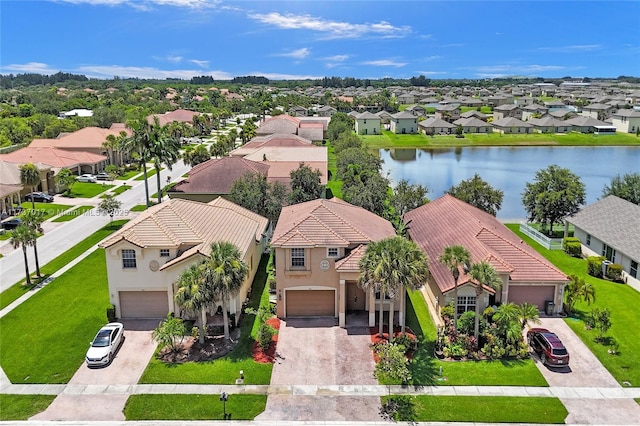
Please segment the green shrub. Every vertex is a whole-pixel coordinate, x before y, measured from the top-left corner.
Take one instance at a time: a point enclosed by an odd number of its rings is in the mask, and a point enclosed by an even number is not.
[[[582,253],[582,248],[581,243],[579,239],[574,237],[566,237],[563,241],[563,250],[569,255],[573,257],[581,257]]]
[[[470,335],[474,335],[475,319],[475,311],[466,311],[458,318],[457,327],[459,333]]]
[[[441,316],[444,320],[445,317],[453,318],[454,316],[454,307],[453,302],[448,305],[444,306],[442,306],[440,312]]]
[[[613,281],[621,281],[622,279],[622,265],[620,264],[614,263],[609,265],[608,264],[607,273],[606,271],[607,278],[611,279]]]
[[[272,341],[275,331],[272,327],[265,323],[262,323],[258,330],[257,339],[258,343],[263,350],[267,350]]]
[[[603,256],[590,256],[587,258],[588,266],[588,274],[592,276],[602,278],[602,262],[607,259]]]
[[[110,323],[114,322],[117,320],[116,313],[116,309],[114,305],[112,303],[106,310],[107,322]]]

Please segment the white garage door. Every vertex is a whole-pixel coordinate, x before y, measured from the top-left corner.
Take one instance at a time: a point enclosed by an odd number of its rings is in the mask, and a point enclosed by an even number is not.
[[[508,297],[509,301],[516,304],[529,303],[536,305],[540,311],[545,309],[545,301],[554,301],[554,294],[555,286],[509,286],[509,292]]]
[[[167,291],[119,291],[120,307],[120,318],[165,318],[169,311]]]
[[[287,317],[294,316],[335,316],[335,290],[288,290],[286,293],[286,313]]]

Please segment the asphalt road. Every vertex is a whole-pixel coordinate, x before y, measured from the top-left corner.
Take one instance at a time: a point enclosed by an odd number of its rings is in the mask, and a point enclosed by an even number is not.
[[[109,223],[110,219],[108,216],[100,216],[95,209],[71,221],[63,222],[50,231],[46,231],[44,235],[38,239],[38,248],[39,262],[41,266],[45,264],[89,236],[94,232]],[[5,290],[25,277],[23,254],[22,250],[18,249],[4,255],[0,260],[0,292]],[[138,204],[144,204],[144,181],[127,181],[133,187],[116,197],[122,204],[122,211],[127,210]],[[182,175],[191,169],[183,164],[181,160],[170,171],[165,169],[161,173],[161,184],[166,185],[166,177],[171,175],[172,181],[180,180]],[[32,248],[28,248],[27,254],[30,272],[35,271],[35,262]],[[149,180],[149,189],[150,195],[156,192],[156,178],[154,174]],[[78,204],[83,204],[81,199]]]

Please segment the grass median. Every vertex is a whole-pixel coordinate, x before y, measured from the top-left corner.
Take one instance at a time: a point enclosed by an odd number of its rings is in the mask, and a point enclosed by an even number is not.
[[[52,402],[55,399],[56,395],[28,395],[6,394],[0,394],[0,417],[0,421],[4,421],[27,420],[31,417],[45,410]]]
[[[72,220],[95,208],[95,206],[85,205],[74,209],[70,211],[65,211],[57,218],[52,220],[52,222],[64,222]]]
[[[143,395],[133,395],[129,397],[124,410],[126,420],[177,420],[181,421],[200,420],[224,420],[224,413],[226,412],[228,420],[252,420],[259,414],[263,412],[266,406],[267,395],[230,394],[224,408],[219,395],[179,394],[145,394]]]

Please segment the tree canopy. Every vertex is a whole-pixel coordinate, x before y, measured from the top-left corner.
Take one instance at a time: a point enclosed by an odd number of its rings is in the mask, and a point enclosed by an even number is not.
[[[268,183],[265,175],[258,173],[249,173],[244,176],[233,183],[230,194],[231,201],[249,210],[266,217],[270,220],[275,222],[278,218],[283,205],[286,199],[286,189],[280,182]]]
[[[391,204],[395,211],[395,213],[401,217],[406,213],[419,207],[427,203],[429,200],[426,196],[429,189],[419,184],[411,184],[405,179],[399,181],[397,185],[393,189],[393,194],[391,198]]]
[[[635,204],[640,205],[640,173],[634,172],[636,173],[627,173],[622,176],[618,174],[612,178],[609,184],[605,185],[602,192],[602,196],[613,195]]]
[[[494,189],[490,184],[485,181],[476,173],[472,178],[462,181],[457,185],[452,186],[446,193],[450,194],[456,198],[480,209],[494,216],[495,216],[501,207],[504,195],[503,191],[498,189]]]
[[[289,204],[296,204],[320,198],[323,192],[323,188],[320,182],[322,174],[318,169],[313,170],[310,166],[300,163],[298,169],[291,171],[291,190],[288,196]]]

